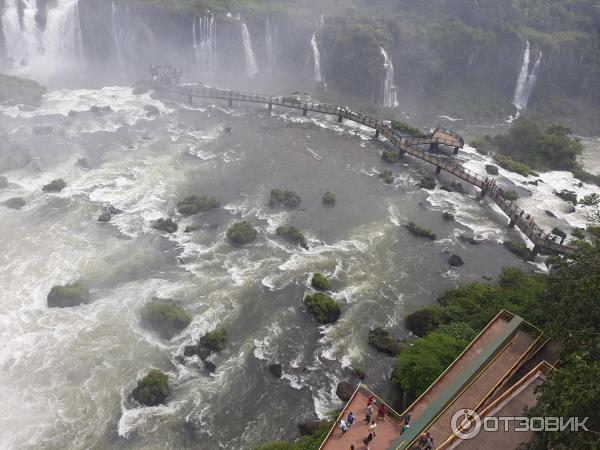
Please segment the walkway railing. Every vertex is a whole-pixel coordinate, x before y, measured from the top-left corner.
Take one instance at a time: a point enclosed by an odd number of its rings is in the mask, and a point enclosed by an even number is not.
[[[443,170],[483,190],[484,194],[490,197],[510,219],[510,225],[516,225],[534,245],[533,255],[541,249],[554,254],[572,254],[576,252],[576,248],[556,243],[530,218],[523,218],[524,212],[514,203],[503,198],[500,189],[489,187],[485,179],[476,173],[439,157],[434,156],[422,150],[421,146],[442,145],[454,147],[455,151],[464,146],[464,141],[462,137],[452,131],[438,129],[431,137],[417,138],[401,136],[389,125],[363,114],[355,112],[347,107],[315,102],[304,101],[292,96],[272,96],[211,88],[205,88],[195,85],[163,85],[157,84],[152,86],[156,91],[168,92],[188,97],[190,104],[193,98],[203,98],[227,100],[230,105],[235,101],[267,104],[270,112],[273,106],[278,106],[302,110],[305,116],[308,111],[338,116],[338,123],[345,119],[367,126],[375,130],[377,136],[382,135],[395,147],[402,153],[407,153],[417,158],[435,165],[437,174]]]

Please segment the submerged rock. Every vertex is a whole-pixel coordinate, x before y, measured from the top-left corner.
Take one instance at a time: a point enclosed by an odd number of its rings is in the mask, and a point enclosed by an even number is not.
[[[281,237],[285,240],[293,244],[300,246],[301,248],[308,249],[308,245],[304,236],[299,230],[292,226],[284,225],[280,226],[276,229],[276,234]]]
[[[481,243],[473,237],[462,235],[460,237],[459,235],[459,240],[464,243],[467,243],[473,245],[478,245]]]
[[[24,199],[20,197],[13,197],[4,202],[4,205],[8,208],[18,210],[22,208],[22,207],[26,205],[26,203]]]
[[[453,267],[458,267],[464,265],[464,261],[462,259],[459,255],[451,255],[449,259],[449,265]]]
[[[160,111],[156,106],[152,105],[144,105],[144,109],[146,112],[146,116],[148,117],[155,116],[160,114]]]
[[[268,367],[269,371],[273,376],[277,378],[281,378],[282,374],[282,368],[281,364],[277,363],[273,363],[275,364],[270,364]]]
[[[343,381],[339,382],[336,388],[336,393],[341,400],[345,402],[349,401],[356,390],[356,386],[354,384],[347,382]]]
[[[57,308],[72,307],[89,303],[90,299],[89,290],[84,286],[78,283],[66,285],[63,286],[57,285],[52,287],[47,297],[47,303],[49,308]]]
[[[108,204],[108,205],[104,206],[103,211],[100,215],[97,220],[100,222],[109,222],[115,214],[116,215],[122,213],[123,211],[117,208],[112,205]]]
[[[269,206],[272,208],[279,206],[286,208],[294,209],[299,207],[301,200],[300,196],[296,193],[292,191],[276,189],[273,189],[270,194]]]
[[[224,132],[228,133],[232,133],[232,128],[231,126],[227,126],[224,128]]]

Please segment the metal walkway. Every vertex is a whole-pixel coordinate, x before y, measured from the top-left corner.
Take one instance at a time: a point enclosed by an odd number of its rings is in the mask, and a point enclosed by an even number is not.
[[[577,248],[554,242],[552,237],[546,233],[521,209],[513,202],[503,198],[501,190],[476,173],[441,158],[429,154],[420,147],[425,146],[432,148],[442,145],[454,148],[454,155],[464,146],[464,140],[457,134],[447,130],[437,129],[430,137],[418,138],[401,136],[388,124],[352,110],[346,107],[300,100],[293,96],[272,96],[201,87],[193,85],[170,85],[150,84],[155,91],[167,92],[187,97],[189,103],[192,104],[194,98],[201,98],[226,100],[231,108],[234,101],[266,104],[270,114],[273,106],[277,106],[302,110],[304,116],[311,112],[337,116],[340,123],[345,119],[364,125],[375,130],[375,137],[383,136],[402,154],[406,153],[436,166],[436,175],[444,170],[482,190],[482,194],[491,198],[510,219],[509,226],[517,226],[533,244],[532,257],[539,252],[550,254],[574,254]]]

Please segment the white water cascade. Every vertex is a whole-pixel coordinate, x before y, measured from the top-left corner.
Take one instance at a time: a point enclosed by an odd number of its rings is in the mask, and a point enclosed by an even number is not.
[[[251,78],[257,74],[258,70],[254,52],[252,46],[250,34],[248,29],[245,23],[241,21],[241,29],[243,41],[244,51],[245,53],[246,71],[247,76]]]
[[[201,73],[208,74],[215,73],[217,64],[216,59],[216,21],[214,15],[210,14],[193,20],[193,43],[197,68]]]
[[[123,38],[123,30],[121,26],[121,21],[119,12],[116,4],[113,1],[111,11],[111,20],[112,36],[115,49],[115,53],[119,69],[120,76],[123,76],[124,68],[124,60],[122,44]]]
[[[314,61],[314,79],[318,82],[322,82],[323,80],[321,69],[321,63],[320,54],[316,38],[316,32],[312,36],[310,44],[312,49]]]
[[[523,59],[520,71],[518,77],[514,95],[513,103],[519,112],[526,109],[529,99],[535,87],[542,57],[542,53],[541,50],[536,61],[530,71],[530,44],[527,40],[523,56]]]
[[[278,27],[271,22],[270,18],[267,18],[266,24],[265,41],[267,59],[268,71],[272,73],[276,65],[275,52],[277,44]]]
[[[380,50],[384,60],[384,77],[381,84],[381,91],[380,98],[383,107],[397,107],[398,105],[396,88],[394,85],[394,68],[392,62],[384,48],[382,46]]]
[[[36,0],[23,0],[22,21],[19,14],[18,0],[6,0],[1,19],[5,45],[5,55],[12,63],[12,71],[32,75],[37,75],[43,78],[49,77],[66,66],[72,67],[81,61],[82,49],[82,39],[78,7],[78,0],[58,0],[55,6],[48,9],[47,14],[46,26],[43,30],[38,28],[35,18],[38,12]]]

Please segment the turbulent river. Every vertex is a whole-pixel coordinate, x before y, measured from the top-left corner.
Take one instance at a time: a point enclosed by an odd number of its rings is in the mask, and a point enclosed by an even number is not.
[[[380,155],[386,143],[374,140],[368,130],[321,116],[304,117],[277,109],[270,118],[263,109],[232,109],[208,102],[193,107],[134,93],[129,87],[112,87],[99,90],[64,90],[47,93],[40,108],[31,111],[14,108],[0,108],[0,133],[7,142],[30,150],[32,158],[26,168],[4,172],[10,186],[0,191],[0,203],[19,195],[28,203],[19,211],[0,206],[0,388],[0,448],[248,448],[268,440],[294,437],[297,422],[321,416],[341,405],[334,392],[339,380],[356,381],[348,367],[357,362],[365,368],[369,385],[388,397],[392,359],[375,353],[366,343],[368,330],[376,324],[394,328],[396,335],[404,335],[403,317],[412,310],[435,301],[444,291],[462,282],[497,277],[503,265],[526,265],[498,244],[519,232],[505,228],[506,218],[469,188],[466,194],[418,189],[417,182],[433,168],[408,157],[392,168],[397,177],[392,185],[383,184],[377,174],[386,168]],[[519,202],[546,227],[585,224],[583,214],[561,212],[566,205],[551,192],[564,187],[585,193],[566,172],[542,173],[540,186],[527,185],[522,177],[501,171],[501,185],[512,185],[524,198]],[[193,316],[193,323],[171,341],[162,340],[139,326],[139,310],[152,296],[175,299]],[[334,326],[319,326],[305,311],[301,302],[315,270],[332,277],[334,296],[342,305],[342,316]],[[154,366],[168,373],[173,389],[167,406],[139,408],[128,398],[137,379]],[[218,370],[211,375],[197,358],[182,358],[183,348],[222,323],[231,333],[228,348],[214,358]],[[46,297],[51,287],[81,279],[91,288],[92,303],[75,308],[47,309]],[[193,194],[216,195],[223,208],[187,219],[176,215],[176,201]],[[224,237],[228,225],[243,218],[257,225],[259,239],[244,248],[232,248]],[[272,210],[266,205],[272,188],[293,189],[303,198],[300,210]],[[275,236],[275,227],[286,222],[300,228],[309,240],[309,251],[288,245]],[[468,168],[483,172],[487,159],[468,147],[458,155]],[[179,231],[169,236],[151,228],[152,220],[172,215],[179,222]],[[431,229],[439,236],[435,242],[415,238],[402,226],[410,221]],[[124,211],[107,224],[96,221],[104,205],[109,203]],[[68,185],[59,195],[42,193],[41,186],[62,177]],[[322,207],[321,196],[327,190],[338,194],[334,208]],[[283,379],[275,379],[266,368],[272,362],[282,363]],[[460,254],[466,265],[455,270],[448,265],[449,254]],[[482,244],[473,246],[458,239],[461,235],[475,236]],[[454,211],[457,222],[443,221],[441,211]],[[158,107],[159,115],[146,117],[145,105]],[[32,131],[40,125],[53,127],[50,135]],[[92,106],[111,106],[111,111],[90,112]],[[90,168],[80,168],[75,162],[86,157]],[[186,225],[198,226],[198,232],[184,233]],[[558,219],[544,216],[545,209],[553,210]],[[441,185],[456,181],[442,174]]]

